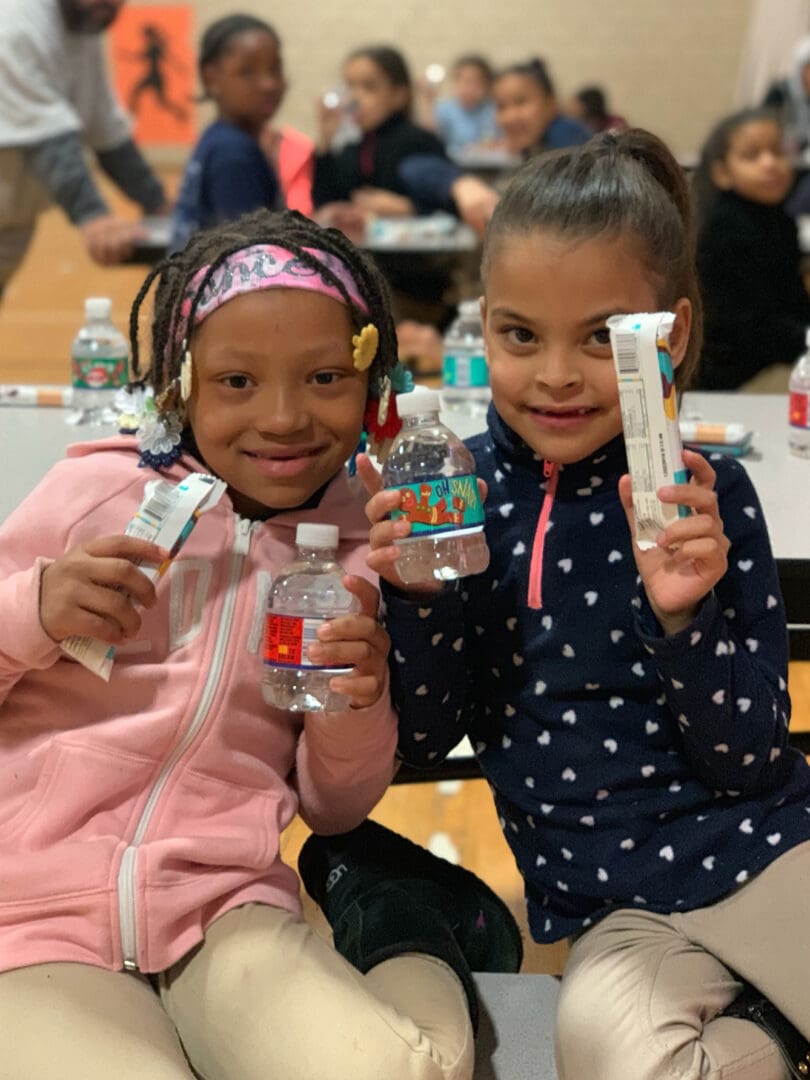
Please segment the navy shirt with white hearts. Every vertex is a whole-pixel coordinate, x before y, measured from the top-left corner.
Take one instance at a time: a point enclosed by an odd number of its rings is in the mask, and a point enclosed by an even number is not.
[[[392,694],[400,717],[400,755],[416,766],[436,764],[467,733],[493,791],[503,830],[524,878],[532,933],[537,941],[553,941],[578,932],[617,907],[638,906],[661,912],[695,909],[726,895],[790,848],[810,838],[810,766],[788,743],[787,638],[778,581],[760,505],[742,465],[713,455],[720,511],[730,544],[728,572],[702,604],[692,624],[674,636],[663,636],[640,584],[617,484],[627,465],[621,436],[584,461],[562,468],[540,461],[490,407],[489,431],[468,441],[488,490],[486,533],[492,556],[489,570],[419,604],[385,586],[386,625],[391,637]]]

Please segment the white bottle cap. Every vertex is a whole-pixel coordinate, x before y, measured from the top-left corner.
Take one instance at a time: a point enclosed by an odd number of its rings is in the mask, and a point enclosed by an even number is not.
[[[305,547],[337,549],[339,540],[339,526],[324,524],[314,524],[302,523],[297,526],[296,533],[296,545]]]
[[[440,396],[438,392],[427,387],[417,385],[412,391],[396,395],[397,412],[402,418],[440,411]]]
[[[110,298],[106,297],[93,297],[85,299],[85,317],[90,320],[103,320],[110,319],[112,303]]]

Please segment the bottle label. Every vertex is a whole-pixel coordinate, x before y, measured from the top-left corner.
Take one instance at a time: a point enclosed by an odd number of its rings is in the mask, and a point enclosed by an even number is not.
[[[402,494],[400,508],[393,510],[390,517],[395,520],[405,518],[411,522],[411,534],[405,541],[451,532],[478,532],[483,529],[484,515],[476,477],[470,474],[439,478],[414,484],[396,485],[389,490],[399,490]]]
[[[128,377],[127,368],[127,361],[126,357],[110,358],[100,357],[80,358],[72,357],[72,384],[74,388],[95,390],[118,389],[126,385]]]
[[[789,398],[789,422],[791,427],[806,429],[810,429],[810,396],[807,392],[799,391],[791,391]]]
[[[342,667],[315,664],[307,656],[307,648],[318,641],[317,632],[320,626],[327,620],[323,618],[275,613],[271,611],[266,614],[263,644],[263,663],[269,666],[311,670],[328,670],[337,673],[352,672],[352,666]]]
[[[460,388],[477,388],[489,386],[488,366],[484,355],[468,355],[447,353],[443,359],[443,383],[445,387]]]

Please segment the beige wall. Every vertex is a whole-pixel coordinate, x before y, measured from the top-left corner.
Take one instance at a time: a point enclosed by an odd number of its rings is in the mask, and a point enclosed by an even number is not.
[[[354,46],[373,43],[394,44],[403,50],[416,73],[432,60],[449,64],[458,53],[473,50],[486,52],[497,66],[541,54],[548,62],[562,97],[587,82],[601,82],[609,91],[613,108],[636,123],[655,129],[682,155],[696,150],[714,120],[732,109],[742,45],[750,6],[749,0],[409,0],[195,0],[197,35],[212,20],[239,9],[250,11],[274,23],[283,40],[290,87],[282,119],[312,134],[316,96],[339,78],[340,60]]]

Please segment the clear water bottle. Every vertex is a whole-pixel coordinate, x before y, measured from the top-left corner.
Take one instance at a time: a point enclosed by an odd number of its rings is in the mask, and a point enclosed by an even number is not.
[[[457,316],[445,334],[444,345],[442,398],[445,409],[479,417],[485,416],[491,396],[478,299],[460,302]]]
[[[359,610],[358,599],[341,584],[345,572],[336,560],[339,532],[338,526],[319,524],[299,524],[296,533],[296,558],[281,571],[269,595],[265,623],[263,654],[264,665],[262,689],[265,702],[286,711],[338,711],[349,707],[350,699],[331,690],[328,683],[334,676],[350,672],[352,667],[324,667],[311,662],[307,656],[308,647],[317,641],[317,631],[324,621]]]
[[[404,583],[413,584],[451,580],[482,572],[489,565],[489,552],[483,529],[484,513],[480,499],[473,456],[461,440],[439,421],[440,398],[438,392],[418,386],[413,391],[397,396],[397,408],[403,424],[381,471],[384,488],[400,490],[403,494],[401,507],[391,515],[395,518],[407,518],[411,523],[411,535],[397,542],[401,549],[396,569]]]
[[[73,411],[68,415],[68,423],[112,424],[116,419],[114,404],[117,393],[128,382],[128,341],[111,321],[111,300],[105,296],[85,299],[85,322],[74,339],[71,350],[72,394]]]
[[[801,457],[810,458],[810,328],[806,334],[806,350],[798,359],[792,371],[789,382],[789,447],[792,453]]]

